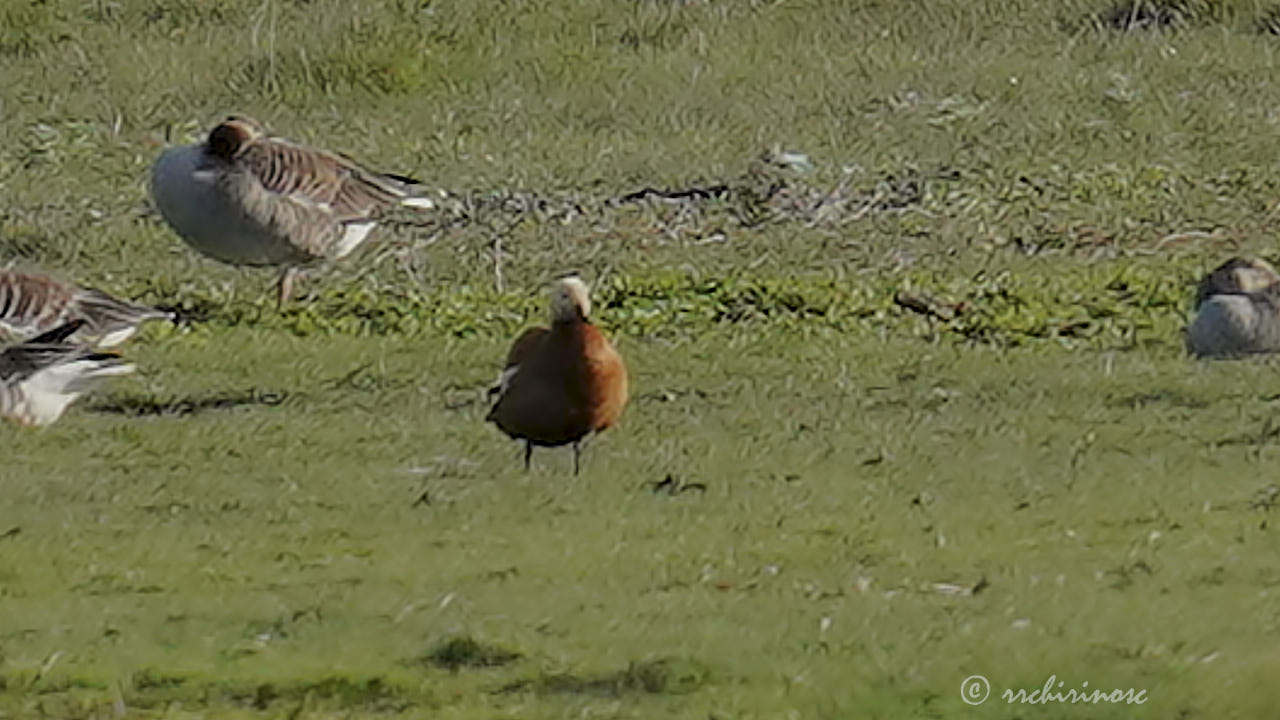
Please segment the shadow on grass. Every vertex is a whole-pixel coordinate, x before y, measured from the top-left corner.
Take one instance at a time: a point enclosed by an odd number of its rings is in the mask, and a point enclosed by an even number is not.
[[[329,711],[338,710],[393,714],[402,713],[421,700],[413,690],[379,676],[357,677],[334,675],[308,680],[273,682],[219,681],[152,668],[143,668],[134,673],[122,690],[128,708],[146,711],[171,707],[174,703],[195,705],[206,708],[237,707],[258,711],[275,710],[285,712],[272,717],[298,717],[305,710]],[[58,717],[103,717],[112,715],[110,706],[99,706],[105,713],[83,714],[84,699],[67,695],[78,688],[107,689],[101,682],[73,678],[50,682],[18,675],[0,676],[0,687],[24,687],[43,698],[42,702],[58,711],[69,711],[74,707],[81,708],[79,712],[52,715]]]
[[[1072,32],[1088,28],[1126,33],[1147,32],[1169,32],[1190,28],[1216,25],[1231,27],[1236,26],[1236,21],[1252,19],[1252,27],[1261,32],[1274,34],[1273,25],[1276,15],[1275,8],[1256,3],[1251,6],[1247,3],[1225,2],[1218,0],[1113,0],[1107,7],[1087,14],[1081,19],[1063,20],[1063,27]]]
[[[252,388],[242,391],[224,391],[201,397],[179,397],[159,398],[148,395],[112,395],[104,397],[86,408],[90,412],[120,415],[128,417],[188,416],[211,411],[229,410],[242,407],[263,406],[274,407],[282,404],[289,396],[289,392],[264,390]]]
[[[1107,405],[1114,408],[1140,409],[1150,406],[1164,406],[1189,409],[1203,409],[1210,406],[1209,402],[1177,390],[1163,389],[1152,391],[1120,396],[1109,397],[1106,401]]]
[[[1262,13],[1255,23],[1255,29],[1262,34],[1276,36],[1280,36],[1280,5],[1274,5]]]
[[[480,642],[469,636],[462,635],[450,638],[416,661],[419,664],[443,668],[456,672],[464,668],[483,668],[504,666],[522,657],[519,652],[512,651],[497,645]]]
[[[1188,3],[1175,0],[1141,0],[1132,2],[1121,2],[1096,16],[1095,21],[1101,26],[1114,30],[1126,32],[1154,29],[1166,30],[1179,27],[1187,23],[1192,15]]]
[[[629,664],[626,668],[612,673],[580,675],[566,673],[548,674],[532,679],[521,680],[498,688],[494,694],[529,692],[541,694],[571,694],[614,697],[635,693],[668,694],[685,694],[697,691],[707,683],[710,675],[706,667],[695,661],[682,658],[664,658],[655,660]]]
[[[1213,444],[1219,447],[1240,446],[1252,446],[1259,447],[1273,444],[1280,439],[1280,425],[1271,418],[1267,417],[1257,432],[1251,433],[1247,432],[1222,438]]]
[[[280,702],[290,703],[301,702],[305,705],[309,699],[320,700],[344,709],[356,708],[386,712],[401,712],[413,705],[405,696],[403,689],[395,687],[379,677],[359,678],[336,676],[310,682],[282,685],[266,683],[257,686],[250,692],[234,691],[230,694],[234,700],[260,710],[265,710]]]

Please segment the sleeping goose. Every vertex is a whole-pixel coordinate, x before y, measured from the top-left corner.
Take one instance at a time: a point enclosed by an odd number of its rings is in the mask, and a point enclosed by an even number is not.
[[[159,211],[175,232],[197,251],[230,265],[282,267],[278,285],[278,306],[287,302],[298,270],[317,261],[342,259],[360,245],[379,222],[381,213],[397,206],[432,208],[432,201],[418,193],[416,180],[404,176],[373,171],[345,156],[269,135],[259,123],[247,117],[233,115],[212,129],[204,143],[173,148],[162,153],[152,167],[151,191]]]
[[[1229,358],[1255,354],[1280,352],[1280,277],[1270,265],[1262,260],[1233,257],[1209,273],[1199,284],[1195,302],[1195,316],[1187,330],[1186,347],[1191,354],[1202,357]]]

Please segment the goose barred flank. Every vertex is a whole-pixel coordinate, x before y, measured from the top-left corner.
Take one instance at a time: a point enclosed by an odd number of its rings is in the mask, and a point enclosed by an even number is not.
[[[150,320],[177,320],[173,312],[150,306],[116,298],[102,291],[62,282],[44,275],[4,270],[0,272],[0,330],[13,339],[26,339],[74,320],[82,320],[70,341],[104,347],[119,345],[137,332],[140,325]]]

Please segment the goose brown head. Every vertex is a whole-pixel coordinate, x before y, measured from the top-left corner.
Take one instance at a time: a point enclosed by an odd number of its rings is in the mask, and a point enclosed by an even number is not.
[[[215,156],[227,160],[232,160],[238,155],[246,145],[264,136],[265,132],[257,122],[244,116],[230,116],[210,132],[207,144],[210,153]]]
[[[1263,260],[1254,258],[1233,257],[1220,265],[1202,280],[1197,289],[1195,307],[1197,308],[1214,295],[1223,294],[1254,293],[1264,291],[1280,282],[1280,277],[1272,266]]]

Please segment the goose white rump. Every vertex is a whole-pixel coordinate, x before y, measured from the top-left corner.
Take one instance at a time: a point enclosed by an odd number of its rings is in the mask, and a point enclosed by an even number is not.
[[[102,380],[114,376],[132,373],[135,367],[125,363],[117,354],[100,352],[66,341],[85,324],[85,320],[76,320],[24,343],[11,346],[0,352],[0,414],[25,425],[42,426],[56,421],[71,403]]]
[[[133,365],[123,363],[116,357],[96,356],[86,356],[80,359],[60,363],[37,371],[29,377],[14,385],[3,389],[4,402],[0,402],[4,407],[5,413],[23,424],[38,426],[48,425],[60,418],[68,406],[100,381],[113,376],[131,374],[135,369]]]

